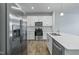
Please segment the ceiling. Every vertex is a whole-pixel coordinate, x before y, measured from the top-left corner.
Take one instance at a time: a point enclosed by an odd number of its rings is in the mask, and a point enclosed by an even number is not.
[[[25,13],[49,13],[54,11],[59,12],[73,13],[79,13],[79,3],[18,3],[22,9]],[[33,5],[34,9],[32,11],[32,7]],[[47,8],[50,7],[50,9]]]

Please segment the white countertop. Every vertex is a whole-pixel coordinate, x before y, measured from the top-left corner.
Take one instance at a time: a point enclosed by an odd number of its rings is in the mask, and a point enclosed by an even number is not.
[[[64,48],[72,50],[79,50],[79,36],[68,34],[64,33],[60,33],[61,36],[55,36],[50,34],[52,33],[47,33],[52,37],[64,47]]]

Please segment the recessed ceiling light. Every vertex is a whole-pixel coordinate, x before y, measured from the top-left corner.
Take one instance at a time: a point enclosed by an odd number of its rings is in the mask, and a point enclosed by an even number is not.
[[[64,13],[62,12],[61,11],[60,16],[64,16]]]
[[[50,7],[47,8],[50,9]]]
[[[33,9],[34,9],[33,5],[32,8]]]

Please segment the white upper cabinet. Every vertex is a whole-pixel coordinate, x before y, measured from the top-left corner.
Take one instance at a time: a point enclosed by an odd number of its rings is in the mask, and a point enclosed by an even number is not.
[[[38,17],[36,16],[31,16],[31,20],[30,23],[31,21],[31,26],[35,26],[35,22],[38,22]]]
[[[43,26],[52,26],[52,16],[43,16],[41,19],[43,23]]]
[[[43,26],[52,26],[52,16],[27,16],[27,20],[26,18],[27,22],[27,26],[35,26],[35,22],[43,22]]]
[[[31,18],[27,16],[26,18],[27,24],[27,26],[31,26],[30,25]]]

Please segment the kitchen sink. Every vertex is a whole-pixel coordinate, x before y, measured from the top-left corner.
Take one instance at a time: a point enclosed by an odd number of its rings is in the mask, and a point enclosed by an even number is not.
[[[51,33],[51,35],[58,36],[62,36],[59,34],[55,33]]]

